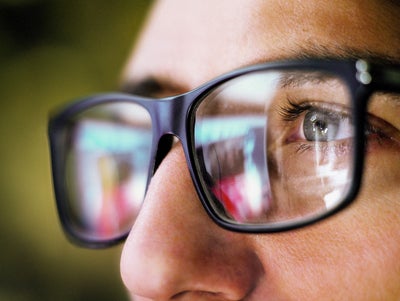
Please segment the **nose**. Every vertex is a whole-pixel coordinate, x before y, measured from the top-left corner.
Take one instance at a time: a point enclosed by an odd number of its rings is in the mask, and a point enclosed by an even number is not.
[[[176,300],[243,300],[254,290],[259,278],[263,273],[260,262],[243,235],[226,231],[215,225],[207,215],[198,198],[191,180],[184,156],[182,147],[178,145],[173,148],[160,165],[152,179],[141,211],[128,237],[123,249],[121,260],[121,275],[124,283],[128,290],[136,300]]]

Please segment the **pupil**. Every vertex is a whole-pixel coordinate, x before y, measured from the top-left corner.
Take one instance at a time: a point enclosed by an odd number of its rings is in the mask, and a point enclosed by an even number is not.
[[[313,130],[318,137],[321,136],[326,136],[328,132],[328,127],[326,122],[321,120],[316,120],[313,125],[314,125]]]
[[[305,138],[309,141],[321,141],[326,142],[331,140],[335,138],[338,127],[338,120],[330,116],[326,113],[318,111],[309,111],[305,116],[303,124],[303,131]]]

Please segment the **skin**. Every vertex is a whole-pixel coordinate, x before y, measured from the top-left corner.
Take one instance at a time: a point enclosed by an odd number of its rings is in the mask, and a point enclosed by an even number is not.
[[[400,142],[372,142],[368,148],[363,190],[350,207],[331,218],[308,227],[283,233],[269,234],[242,234],[226,231],[212,222],[201,205],[192,183],[181,146],[178,142],[164,159],[151,181],[141,212],[124,246],[121,261],[121,276],[133,300],[400,300],[400,238],[398,230],[400,222],[400,205],[398,201],[398,191]],[[251,1],[214,1],[210,0],[188,1],[169,0],[157,2],[135,50],[125,69],[124,78],[126,83],[135,83],[151,76],[163,84],[157,95],[167,95],[188,91],[221,74],[239,67],[267,61],[313,56],[348,56],[374,54],[400,60],[399,6],[388,2],[356,0],[281,1],[277,0]],[[393,111],[376,113],[388,117]]]

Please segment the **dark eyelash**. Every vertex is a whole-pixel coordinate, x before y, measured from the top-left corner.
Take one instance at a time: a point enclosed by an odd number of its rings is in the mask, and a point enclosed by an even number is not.
[[[299,104],[295,103],[289,99],[286,105],[279,108],[279,113],[281,117],[282,117],[284,121],[294,121],[303,113],[309,111],[312,106],[308,104]]]
[[[390,131],[389,133],[387,133],[383,130],[371,122],[367,120],[364,127],[364,133],[365,137],[372,136],[373,134],[375,138],[378,143],[381,143],[385,140],[383,139],[388,139],[390,140],[395,139],[390,135]],[[369,140],[367,138],[365,142],[368,144]]]
[[[325,108],[324,105],[316,106],[309,103],[306,99],[304,103],[299,104],[289,99],[288,100],[286,106],[281,106],[279,114],[280,114],[284,121],[294,121],[299,118],[300,115],[305,112],[311,111],[311,110],[320,112],[325,114],[328,116],[336,117],[340,116],[342,120],[346,118],[352,120],[351,113],[344,111],[340,112],[333,109]]]
[[[288,99],[287,104],[280,106],[279,111],[280,116],[283,118],[283,121],[291,122],[297,120],[301,114],[308,111],[314,107],[306,102],[301,104],[296,103],[290,99]],[[364,133],[366,138],[367,137],[371,135],[375,134],[379,142],[380,141],[388,136],[378,127],[371,122],[367,120],[370,118],[367,118],[364,128],[365,128]],[[368,139],[366,139],[367,143]]]

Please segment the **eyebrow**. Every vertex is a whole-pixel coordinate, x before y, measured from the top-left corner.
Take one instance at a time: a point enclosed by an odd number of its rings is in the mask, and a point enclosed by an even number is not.
[[[163,86],[160,82],[153,77],[148,77],[139,81],[131,82],[127,82],[123,83],[120,90],[127,93],[140,96],[151,97],[157,94],[162,92]]]
[[[363,59],[373,64],[386,65],[400,65],[400,58],[373,51],[367,50],[354,49],[350,47],[338,46],[340,47],[329,47],[312,44],[314,45],[301,46],[295,47],[293,50],[289,50],[289,55],[280,60],[308,60],[312,59],[331,60],[348,60]],[[120,91],[135,95],[147,97],[157,97],[176,95],[182,93],[182,89],[178,89],[178,85],[169,80],[159,78],[156,76],[148,76],[140,80],[131,82],[124,82],[121,87]],[[258,60],[249,65],[264,63],[270,60],[262,60],[258,59]]]
[[[176,95],[183,93],[183,89],[180,88],[175,84],[171,81],[158,78],[154,76],[149,76],[141,79],[137,81],[127,82],[123,83],[120,89],[120,91],[130,94],[146,97],[158,98],[163,97],[169,96]]]
[[[363,59],[371,63],[381,65],[400,65],[400,57],[398,57],[383,53],[366,49],[358,49],[350,47],[342,46],[336,46],[329,47],[321,45],[312,44],[304,46],[298,45],[295,49],[291,51],[289,58],[296,59],[312,59],[335,60],[352,60]]]

